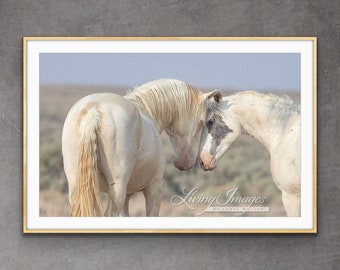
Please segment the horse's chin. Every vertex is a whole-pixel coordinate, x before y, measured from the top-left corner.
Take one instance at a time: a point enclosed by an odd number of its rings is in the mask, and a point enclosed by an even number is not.
[[[212,171],[217,167],[205,168],[203,167],[203,170],[206,171]]]
[[[193,166],[194,164],[190,166],[184,165],[186,166],[182,165],[175,164],[174,166],[179,170],[181,171],[190,170]]]
[[[181,171],[185,171],[191,169],[191,166],[190,168],[178,167],[180,168],[176,168]]]
[[[201,168],[205,171],[212,171],[218,166],[205,166],[202,161],[200,164]]]

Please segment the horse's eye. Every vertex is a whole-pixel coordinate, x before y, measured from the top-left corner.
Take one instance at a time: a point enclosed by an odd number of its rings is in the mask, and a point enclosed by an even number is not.
[[[214,119],[212,118],[208,120],[207,125],[210,126],[214,123]]]

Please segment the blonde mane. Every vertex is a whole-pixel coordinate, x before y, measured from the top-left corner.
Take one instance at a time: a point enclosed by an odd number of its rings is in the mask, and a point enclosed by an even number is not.
[[[134,88],[134,90],[126,95],[126,98],[135,102],[145,111],[152,120],[159,123],[161,131],[170,126],[173,131],[175,131],[178,123],[190,117],[195,117],[205,112],[205,104],[201,99],[201,92],[196,88],[182,81],[171,79],[162,79],[160,80],[152,81],[143,85]]]

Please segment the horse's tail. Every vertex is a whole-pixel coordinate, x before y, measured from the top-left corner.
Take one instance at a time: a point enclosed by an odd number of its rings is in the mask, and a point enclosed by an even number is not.
[[[77,179],[74,190],[75,194],[72,209],[72,216],[103,216],[99,193],[99,184],[100,176],[99,178],[98,157],[99,153],[98,144],[98,132],[100,121],[100,115],[97,107],[93,107],[80,115],[84,115],[79,125],[80,137],[80,147],[77,172]]]

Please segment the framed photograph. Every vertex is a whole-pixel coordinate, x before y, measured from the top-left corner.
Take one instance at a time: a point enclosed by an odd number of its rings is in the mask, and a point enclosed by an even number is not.
[[[317,41],[316,37],[216,37],[212,38],[196,37],[64,37],[24,37],[23,42],[23,147],[23,233],[317,233],[317,226]]]

